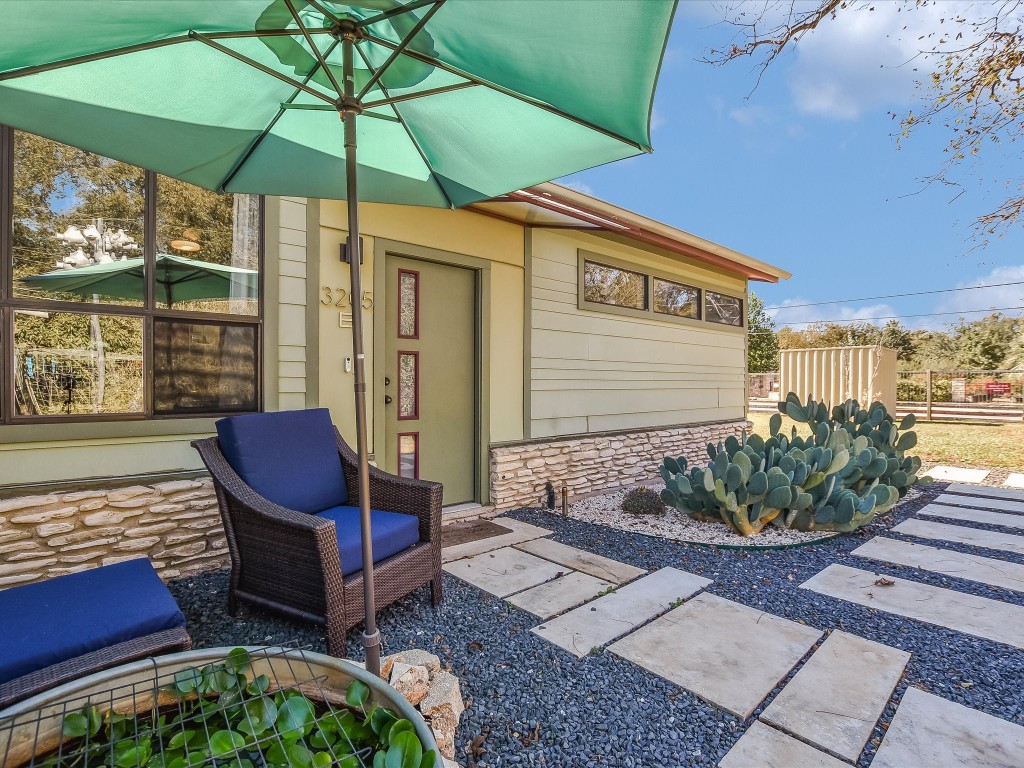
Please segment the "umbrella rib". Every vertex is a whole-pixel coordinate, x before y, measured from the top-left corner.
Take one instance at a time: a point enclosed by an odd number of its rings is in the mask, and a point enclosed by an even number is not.
[[[303,23],[292,1],[293,0],[284,0],[302,35],[312,51],[318,63],[329,79],[333,87],[339,98],[341,98],[343,91],[336,78]]]
[[[441,7],[446,0],[436,0],[432,6],[414,26],[399,44],[395,47],[382,65],[374,71],[368,81],[356,96],[357,100],[361,101],[382,76],[385,72],[411,43],[414,38]]]
[[[240,170],[258,148],[273,129],[286,110],[286,104],[291,104],[301,91],[297,88],[290,98],[282,105],[263,131],[253,142],[244,154],[232,168],[228,174],[218,187],[219,191],[225,192],[227,186],[234,178]],[[303,83],[308,83],[314,76],[319,66],[318,62],[304,78]],[[335,39],[325,52],[325,58],[330,55],[340,42]]]
[[[455,210],[456,206],[435,173],[422,147],[397,108],[391,103],[392,110],[419,154],[428,172],[430,178],[440,192],[451,209]],[[357,45],[356,50],[369,70],[373,72],[373,67],[366,56]],[[388,92],[385,86],[380,84],[381,91],[387,96]]]
[[[433,57],[409,49],[402,51],[405,55],[438,68],[505,95],[563,118],[636,148],[648,154],[652,149],[617,133],[559,109],[554,106],[476,76]],[[364,33],[365,39],[389,49],[394,49],[396,44],[368,33]]]
[[[188,34],[154,41],[125,46],[51,62],[21,68],[0,74],[0,81],[10,80],[76,65],[187,42],[192,39]],[[254,37],[295,36],[295,30],[287,29],[207,33],[209,39],[229,39]],[[309,30],[310,34],[323,34],[330,33],[330,29]]]
[[[397,96],[383,99],[363,104],[364,109],[379,107],[439,94],[463,89],[480,85],[480,83],[472,82],[465,82]]]
[[[270,76],[275,78],[326,102],[331,104],[336,103],[329,96],[309,86],[305,83],[293,79],[259,62],[218,43],[206,35],[190,30],[189,37],[199,41],[217,50]]]
[[[376,16],[356,22],[357,27],[365,28],[398,15],[404,14],[431,4],[444,2],[444,0],[415,0],[404,5],[381,13]],[[307,0],[312,5],[317,5],[313,0]]]

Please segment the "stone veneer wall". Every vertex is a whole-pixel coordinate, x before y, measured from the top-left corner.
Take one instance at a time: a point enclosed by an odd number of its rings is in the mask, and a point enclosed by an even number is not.
[[[491,503],[500,509],[526,505],[537,505],[544,495],[546,483],[550,481],[558,494],[564,484],[572,496],[631,485],[650,480],[660,481],[659,468],[664,455],[685,456],[692,463],[707,462],[706,443],[716,443],[751,427],[750,422],[740,421],[709,423],[621,433],[608,433],[493,445],[490,451],[490,473]]]
[[[227,565],[229,558],[212,482],[208,477],[110,489],[70,491],[0,499],[0,588],[49,578],[146,555],[162,578],[169,579]]]

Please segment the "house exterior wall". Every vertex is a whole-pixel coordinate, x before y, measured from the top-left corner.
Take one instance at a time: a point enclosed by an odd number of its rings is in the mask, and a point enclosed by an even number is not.
[[[746,282],[742,278],[698,264],[630,247],[582,233],[532,230],[530,253],[530,404],[528,436],[532,438],[743,419],[745,414],[746,330],[701,322],[688,323],[635,316],[578,307],[578,263],[581,249],[597,258],[605,257],[698,287],[746,296]]]

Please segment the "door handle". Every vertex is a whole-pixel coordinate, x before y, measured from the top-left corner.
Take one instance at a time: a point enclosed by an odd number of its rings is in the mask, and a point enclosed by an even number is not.
[[[393,398],[389,395],[385,395],[384,399],[384,403],[386,404],[390,404],[393,402]]]

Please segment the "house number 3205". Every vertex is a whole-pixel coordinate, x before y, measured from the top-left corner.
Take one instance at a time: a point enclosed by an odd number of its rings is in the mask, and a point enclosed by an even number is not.
[[[328,286],[322,286],[322,291],[323,295],[320,301],[321,305],[342,308],[349,307],[351,298],[350,291],[340,288],[332,288]],[[362,308],[367,309],[372,308],[373,304],[372,292],[368,290],[362,292]]]

